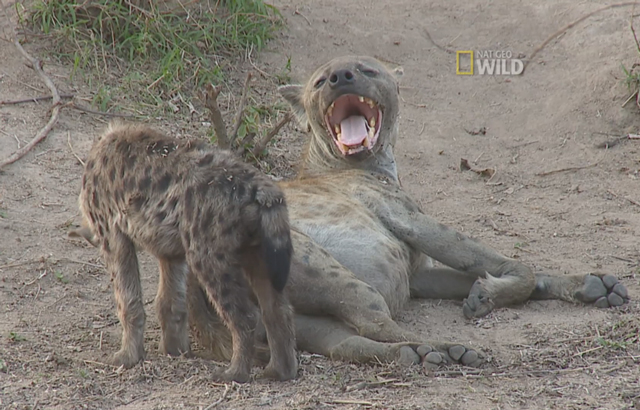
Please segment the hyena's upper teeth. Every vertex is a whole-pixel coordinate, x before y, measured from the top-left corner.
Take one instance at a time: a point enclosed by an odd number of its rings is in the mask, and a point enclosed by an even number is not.
[[[336,124],[334,127],[335,132],[338,136],[341,132],[341,129],[339,124]]]
[[[334,104],[332,103],[327,110],[327,115],[328,117],[332,117],[334,106]]]
[[[376,121],[375,117],[373,117],[369,119],[369,126],[371,127],[375,127],[376,123]]]
[[[361,103],[364,102],[365,98],[363,96],[359,96],[358,98]]]

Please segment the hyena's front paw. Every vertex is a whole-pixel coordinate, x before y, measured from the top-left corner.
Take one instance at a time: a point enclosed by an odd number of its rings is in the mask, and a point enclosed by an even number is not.
[[[468,319],[483,317],[489,314],[494,308],[494,303],[483,287],[483,280],[479,279],[473,285],[467,298],[464,299],[463,304],[463,314]]]
[[[629,301],[628,291],[624,285],[618,281],[616,277],[607,273],[606,275],[586,275],[582,287],[576,291],[575,295],[576,299],[584,303],[593,304],[597,307],[602,308],[606,308],[620,306]]]
[[[144,359],[144,350],[140,351],[140,349],[130,348],[124,348],[124,347],[116,353],[109,359],[109,363],[114,366],[118,367],[122,366],[128,369],[133,367],[139,362]]]
[[[224,369],[220,369],[212,374],[212,378],[214,381],[221,382],[228,382],[247,383],[250,379],[250,372],[243,370],[235,369],[231,367]]]

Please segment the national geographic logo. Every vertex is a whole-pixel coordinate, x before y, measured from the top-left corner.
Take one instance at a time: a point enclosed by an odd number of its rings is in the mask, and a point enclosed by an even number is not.
[[[475,52],[471,50],[466,50],[462,51],[456,51],[456,75],[474,75],[477,67],[477,75],[520,75],[524,70],[524,64],[521,59],[513,58],[511,51],[491,51],[487,50]]]

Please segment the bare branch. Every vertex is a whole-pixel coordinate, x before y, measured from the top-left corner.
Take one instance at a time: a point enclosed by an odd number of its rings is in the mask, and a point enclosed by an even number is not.
[[[232,132],[230,140],[232,144],[237,140],[238,134],[242,121],[247,98],[249,89],[249,84],[252,77],[252,73],[248,71],[245,81],[242,94],[236,114],[233,133]]]
[[[259,156],[266,147],[269,142],[275,137],[285,124],[286,125],[293,117],[292,112],[288,112],[272,129],[272,130],[267,133],[254,147],[252,152],[255,157]]]
[[[205,107],[209,110],[211,120],[218,142],[218,146],[224,149],[230,149],[230,142],[228,138],[227,132],[217,100],[218,97],[221,90],[221,86],[214,87],[212,84],[207,84],[205,92],[202,95]]]
[[[26,103],[35,103],[41,101],[49,100],[53,98],[51,94],[50,96],[41,96],[16,100],[10,100],[0,101],[0,106],[5,105],[14,105]],[[69,99],[75,97],[75,94],[60,94],[60,99]]]
[[[44,140],[50,131],[58,121],[59,114],[61,107],[61,99],[57,89],[52,81],[43,71],[41,61],[30,56],[24,49],[17,38],[13,41],[16,47],[30,63],[32,69],[33,68],[49,89],[52,95],[52,102],[51,115],[48,122],[36,135],[28,144],[15,152],[6,159],[0,162],[0,169],[19,160],[37,144],[41,141]]]

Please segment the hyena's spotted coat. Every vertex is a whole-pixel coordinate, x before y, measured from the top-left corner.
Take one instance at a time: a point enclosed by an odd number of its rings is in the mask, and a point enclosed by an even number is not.
[[[254,332],[259,316],[252,298],[257,298],[271,349],[271,360],[265,371],[267,377],[283,380],[295,377],[297,366],[291,308],[282,292],[288,279],[292,249],[287,209],[282,191],[266,176],[224,151],[218,150],[203,142],[176,140],[144,126],[114,125],[91,148],[82,180],[80,207],[86,227],[79,233],[100,248],[106,266],[112,277],[119,318],[123,327],[122,346],[112,359],[113,364],[131,367],[144,358],[143,333],[145,319],[136,251],[136,246],[146,249],[159,259],[160,275],[156,304],[162,330],[161,351],[172,356],[190,353],[186,302],[187,278],[190,270],[230,331],[233,339],[233,352],[230,366],[219,378],[238,381],[248,381],[254,350]]]

